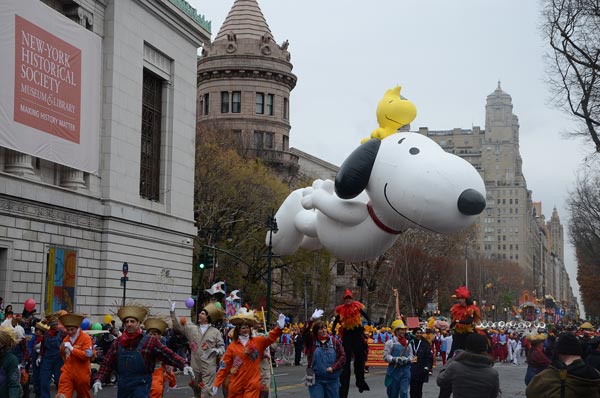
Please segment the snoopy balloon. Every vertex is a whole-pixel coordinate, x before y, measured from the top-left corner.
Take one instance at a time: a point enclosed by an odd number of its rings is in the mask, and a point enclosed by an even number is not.
[[[278,232],[272,235],[273,253],[280,255],[291,255],[300,247],[310,250],[324,248],[338,258],[347,261],[362,261],[376,258],[390,248],[402,232],[409,228],[418,228],[433,232],[448,233],[462,229],[472,224],[485,207],[485,186],[477,170],[468,162],[457,156],[446,152],[435,142],[422,134],[406,132],[389,134],[383,139],[372,138],[355,149],[343,163],[334,181],[328,180],[317,180],[309,187],[293,191],[285,200],[275,215],[278,225]]]

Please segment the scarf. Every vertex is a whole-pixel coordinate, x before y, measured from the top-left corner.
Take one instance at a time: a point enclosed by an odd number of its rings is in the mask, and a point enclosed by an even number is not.
[[[250,335],[244,336],[240,335],[238,338],[239,340],[242,344],[245,347],[249,340]]]
[[[323,344],[324,343],[328,341],[330,337],[329,334],[326,334],[326,335],[322,337],[320,336],[317,337],[317,339],[319,342]]]
[[[142,333],[140,329],[139,329],[134,332],[135,333],[130,333],[125,330],[121,336],[120,335],[120,339],[121,345],[125,348],[127,348],[131,346],[134,342]]]
[[[396,337],[399,343],[406,347],[408,344],[408,339],[407,341],[406,337]]]

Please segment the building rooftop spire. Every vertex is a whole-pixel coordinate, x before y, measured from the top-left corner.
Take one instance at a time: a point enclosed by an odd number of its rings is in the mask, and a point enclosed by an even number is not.
[[[227,39],[228,35],[234,34],[237,39],[249,38],[259,40],[266,36],[272,36],[270,29],[258,4],[257,0],[235,0],[234,4],[229,12],[214,41],[218,41],[222,39]]]

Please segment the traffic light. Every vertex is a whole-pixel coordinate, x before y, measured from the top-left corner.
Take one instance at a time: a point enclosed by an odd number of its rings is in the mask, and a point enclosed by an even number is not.
[[[213,255],[210,253],[204,248],[201,254],[200,255],[198,267],[202,271],[206,266],[210,266],[212,263]]]
[[[202,258],[199,264],[198,263],[198,268],[201,270],[205,268],[205,265],[203,260]]]

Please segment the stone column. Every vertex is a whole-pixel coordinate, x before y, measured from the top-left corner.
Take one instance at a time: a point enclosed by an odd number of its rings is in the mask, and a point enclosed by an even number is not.
[[[83,171],[74,169],[63,165],[61,167],[60,182],[60,186],[66,188],[77,190],[86,188]]]
[[[27,154],[12,150],[6,149],[6,154],[5,167],[4,171],[13,174],[21,176],[34,176],[34,170],[32,164],[32,156]]]

